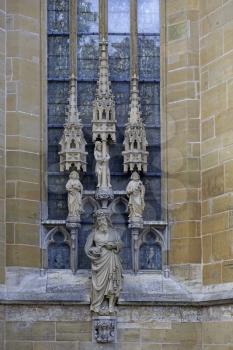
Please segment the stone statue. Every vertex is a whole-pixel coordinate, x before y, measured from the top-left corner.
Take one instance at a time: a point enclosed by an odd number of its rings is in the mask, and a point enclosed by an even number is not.
[[[128,184],[126,190],[126,192],[129,198],[129,202],[128,206],[129,210],[129,217],[131,221],[142,219],[145,205],[144,199],[145,193],[145,188],[140,178],[139,174],[135,171],[134,171],[131,176],[131,180]]]
[[[94,156],[96,161],[95,171],[97,176],[97,182],[98,180],[97,186],[98,188],[102,187],[107,188],[111,188],[110,180],[110,176],[109,163],[110,156],[107,150],[107,147],[106,142],[96,141],[95,144]]]
[[[91,307],[92,311],[100,315],[106,315],[113,314],[115,310],[115,305],[121,289],[122,283],[122,267],[119,253],[122,247],[122,242],[117,231],[113,229],[108,213],[102,209],[98,209],[94,214],[95,224],[93,229],[87,240],[85,247],[85,251],[87,255],[91,260],[92,266],[92,284]]]
[[[66,189],[68,192],[68,208],[69,214],[68,212],[68,217],[76,217],[80,218],[80,214],[82,213],[82,201],[83,187],[79,179],[79,175],[77,171],[72,171],[69,176],[69,179],[66,185]]]

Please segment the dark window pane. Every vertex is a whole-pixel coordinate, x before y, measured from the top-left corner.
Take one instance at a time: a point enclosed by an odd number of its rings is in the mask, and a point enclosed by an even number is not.
[[[96,79],[97,81],[98,75],[98,64],[99,60],[98,53],[99,40],[97,35],[80,35],[82,36],[78,36],[78,40],[77,61],[78,79]]]
[[[49,36],[48,39],[48,77],[51,78],[59,78],[63,79],[69,77],[69,37],[67,36]]]
[[[68,82],[49,82],[48,85],[48,124],[59,124],[63,125],[65,121],[66,115],[66,111],[68,103]]]
[[[160,45],[159,36],[139,36],[138,54],[139,66],[139,78],[142,79],[155,79],[159,80],[160,78]]]
[[[121,35],[110,35],[109,38],[109,55],[110,75],[110,79],[113,80],[129,80],[130,76],[130,40],[129,36]]]
[[[69,1],[65,0],[48,0],[48,30],[49,32],[60,33],[67,33],[69,30]]]
[[[108,3],[108,29],[109,33],[129,33],[130,31],[130,1],[128,0],[109,0]]]
[[[138,32],[141,33],[159,33],[160,31],[160,13],[159,4],[160,0],[138,0]]]
[[[77,21],[78,33],[98,33],[98,0],[79,0],[78,3],[78,14]]]

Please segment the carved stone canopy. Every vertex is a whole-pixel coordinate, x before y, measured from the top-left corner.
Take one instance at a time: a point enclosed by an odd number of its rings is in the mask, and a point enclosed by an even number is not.
[[[125,128],[124,151],[122,152],[124,160],[124,172],[132,171],[137,170],[147,172],[147,163],[148,153],[146,149],[148,145],[146,137],[146,133],[144,124],[141,118],[140,105],[139,101],[138,80],[135,74],[131,82],[131,101],[130,105],[129,118]]]
[[[70,81],[69,103],[68,107],[67,118],[66,122],[64,125],[64,131],[61,139],[59,143],[61,147],[61,151],[59,152],[60,158],[60,171],[69,170],[72,168],[76,168],[79,172],[81,169],[86,172],[86,159],[87,153],[85,150],[86,141],[85,141],[82,129],[82,125],[77,108],[76,87],[76,79],[74,75],[72,75]]]
[[[97,84],[96,97],[93,103],[92,133],[93,141],[94,143],[96,139],[100,139],[103,141],[116,141],[116,131],[115,108],[115,103],[111,88],[111,83],[109,79],[108,51],[107,49],[108,45],[107,41],[104,39],[102,39],[99,44],[100,48],[99,73],[99,78]]]

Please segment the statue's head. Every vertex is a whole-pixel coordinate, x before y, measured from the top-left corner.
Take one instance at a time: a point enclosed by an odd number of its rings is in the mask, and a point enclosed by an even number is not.
[[[134,171],[131,176],[131,180],[138,181],[140,180],[140,174],[139,176],[138,172]]]
[[[95,148],[98,150],[102,150],[102,142],[97,140],[95,143]]]
[[[107,229],[110,225],[110,227],[112,226],[110,218],[109,213],[105,211],[102,209],[98,209],[94,214],[95,224],[96,222],[97,227],[104,229]]]
[[[70,174],[69,177],[71,179],[75,179],[73,180],[78,179],[79,179],[79,175],[77,171],[73,170]]]

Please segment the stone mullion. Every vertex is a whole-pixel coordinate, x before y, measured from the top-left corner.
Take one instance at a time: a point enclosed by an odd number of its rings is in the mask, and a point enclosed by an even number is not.
[[[138,77],[138,33],[137,35],[138,30],[137,11],[137,0],[130,0],[130,61],[131,73],[131,77],[136,73]]]
[[[108,35],[108,0],[99,0],[99,34],[100,40],[103,38],[107,39]]]
[[[73,74],[76,78],[77,74],[77,0],[71,0],[70,3],[70,11],[69,15],[70,21],[69,19],[70,39],[70,44],[69,48],[70,56],[70,76]]]

